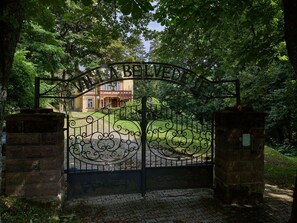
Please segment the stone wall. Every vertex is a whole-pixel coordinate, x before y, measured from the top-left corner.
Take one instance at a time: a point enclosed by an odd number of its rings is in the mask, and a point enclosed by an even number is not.
[[[215,195],[228,203],[234,202],[245,203],[257,200],[262,200],[264,189],[264,139],[265,113],[258,113],[250,110],[246,111],[229,110],[216,113],[215,116],[215,143],[216,147],[215,154],[215,178],[216,184]],[[250,134],[250,146],[243,145],[243,134]]]
[[[63,130],[64,122],[64,114],[54,112],[50,109],[36,109],[34,110],[24,110],[20,113],[6,117],[7,141],[6,153],[5,190],[6,195],[13,196],[28,197],[56,197],[61,193],[64,182],[64,134]]]

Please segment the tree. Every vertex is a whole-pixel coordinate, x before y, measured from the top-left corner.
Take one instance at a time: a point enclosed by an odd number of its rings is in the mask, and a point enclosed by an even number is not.
[[[163,59],[175,61],[179,64],[192,68],[197,72],[214,79],[223,77],[228,79],[239,78],[241,82],[242,100],[243,105],[253,105],[257,110],[269,112],[267,126],[269,131],[266,132],[269,137],[282,143],[290,142],[296,150],[297,142],[292,136],[297,133],[296,98],[297,62],[297,1],[283,0],[283,10],[281,3],[275,0],[271,1],[262,0],[258,1],[249,0],[245,1],[207,1],[159,0],[157,8],[155,18],[166,27],[159,37],[161,44],[154,52]],[[297,175],[294,192],[294,201],[292,207],[292,214],[290,222],[297,222]],[[181,60],[179,55],[186,55],[187,60]],[[294,71],[293,73],[288,60],[288,55]],[[286,45],[287,52],[284,51]]]
[[[222,1],[218,2],[208,1],[186,1],[172,0],[170,1],[160,1],[155,18],[166,26],[163,32],[159,35],[158,40],[161,44],[154,51],[155,56],[158,60],[170,62],[186,67],[205,77],[215,80],[228,79],[240,79],[242,86],[242,101],[243,105],[252,105],[260,110],[269,112],[273,103],[268,99],[265,108],[261,102],[263,93],[269,99],[276,85],[281,86],[287,77],[288,79],[292,78],[289,71],[286,56],[282,27],[282,13],[280,5],[275,1]],[[271,80],[271,84],[264,80],[268,78]],[[285,76],[276,81],[283,73]]]
[[[26,57],[27,52],[23,50],[17,50],[15,54],[12,69],[10,80],[8,85],[8,89],[9,93],[7,98],[6,109],[9,113],[13,113],[16,109],[23,108],[28,108],[32,106],[34,98],[34,93],[33,89],[34,79],[36,75],[36,68],[33,63],[29,61]]]
[[[64,68],[63,67],[62,61],[65,55],[63,45],[64,42],[57,39],[57,33],[53,31],[52,26],[47,27],[43,27],[35,21],[24,21],[23,27],[18,45],[17,44],[16,52],[14,56],[13,67],[8,87],[8,92],[9,92],[6,105],[6,114],[17,111],[21,108],[30,108],[34,103],[34,78],[38,76],[41,77],[50,77],[55,73]]]
[[[91,4],[82,4],[87,2],[85,1],[68,1],[65,6],[65,11],[56,13],[57,20],[57,24],[56,28],[59,33],[59,39],[65,42],[65,48],[66,56],[64,62],[64,66],[65,68],[63,73],[69,76],[75,76],[80,72],[80,68],[83,67],[86,69],[96,66],[101,63],[109,63],[111,58],[108,49],[111,45],[119,44],[120,43],[128,48],[138,42],[137,38],[148,22],[148,21],[143,14],[142,10],[147,11],[152,9],[148,1],[133,0],[127,1],[109,1],[89,1]],[[128,15],[132,12],[132,16]]]
[[[0,37],[0,138],[2,138],[3,124],[5,104],[9,81],[11,74],[11,69],[13,64],[13,60],[16,49],[18,43],[24,20],[29,21],[32,19],[31,15],[36,16],[34,17],[45,24],[49,21],[54,21],[43,15],[43,12],[47,12],[51,9],[53,9],[58,13],[62,13],[65,8],[65,1],[47,1],[33,0],[29,1],[17,0],[2,0],[0,4],[0,30],[1,28]],[[150,4],[150,0],[133,0],[125,1],[119,0],[118,3],[119,7],[123,14],[127,15],[132,14],[131,20],[139,18],[149,11],[153,9],[152,5]],[[92,0],[80,0],[85,5],[97,4]],[[2,144],[0,144],[0,154],[2,154]],[[105,20],[109,19],[110,15],[104,18]],[[75,2],[81,2],[78,0],[72,0]],[[50,16],[50,12],[44,15]],[[99,29],[97,33],[101,33]],[[107,0],[106,0],[106,2],[112,2]],[[102,1],[98,1],[99,4]]]
[[[284,11],[285,33],[285,37],[288,54],[291,63],[294,69],[295,75],[297,81],[297,13],[296,15],[297,7],[297,1],[283,0]],[[293,195],[293,201],[291,213],[291,216],[289,220],[289,223],[296,223],[297,221],[297,172],[296,174],[295,185]]]
[[[231,72],[235,74],[242,70],[248,66],[261,66],[266,64],[276,56],[277,51],[274,47],[279,45],[283,41],[282,24],[282,15],[280,5],[275,1],[231,1],[184,1],[173,0],[169,1],[160,1],[159,8],[155,16],[158,21],[167,26],[161,36],[162,46],[159,50],[164,54],[172,57],[175,56],[177,60],[179,55],[185,55],[186,61],[179,61],[190,68],[195,69],[204,75],[210,76],[212,70],[218,71]]]
[[[0,2],[0,30],[1,28],[0,37],[0,138],[2,139],[4,112],[6,99],[9,77],[10,77],[13,59],[16,47],[20,34],[24,17],[25,16],[24,12],[26,1],[19,0],[13,1],[9,0],[5,0]],[[0,143],[0,160],[2,160],[2,143]],[[1,173],[2,175],[2,169],[0,169]]]
[[[58,13],[62,13],[65,8],[64,1],[50,1],[46,2],[37,0],[28,1],[14,0],[3,0],[0,4],[0,26],[1,30],[0,37],[0,80],[1,100],[0,120],[3,120],[3,113],[5,97],[7,90],[9,78],[11,74],[13,59],[22,28],[24,20],[30,21],[32,18],[31,14],[37,18],[45,24],[49,21],[54,21],[43,15],[44,11],[46,12],[51,9],[53,9]],[[120,10],[124,15],[131,15],[129,20],[138,19],[145,15],[148,11],[153,10],[150,0],[133,0],[125,1],[119,0],[117,3]],[[98,4],[102,2],[100,1],[96,2],[91,0],[72,0],[77,3],[81,2],[85,5]],[[110,14],[102,18],[107,21],[110,18]],[[39,10],[41,6],[45,10]],[[107,0],[104,2],[112,2]],[[100,30],[98,30],[98,34],[100,34]]]
[[[288,59],[283,31],[283,12],[279,1],[230,1],[215,2],[211,1],[187,1],[171,0],[169,1],[160,1],[154,18],[166,26],[164,30],[158,37],[159,44],[153,51],[153,57],[160,61],[166,61],[186,67],[205,77],[215,80],[228,79],[240,79],[241,85],[242,105],[247,106],[253,106],[256,110],[268,112],[267,132],[270,143],[284,143],[289,142],[288,148],[297,148],[297,141],[293,136],[297,131],[297,125],[292,121],[296,119],[297,107],[292,105],[292,95],[287,94],[296,88],[296,79]],[[225,101],[225,106],[230,106],[229,101]]]
[[[18,0],[14,1],[9,0],[1,1],[0,6],[1,13],[0,25],[1,30],[0,37],[0,63],[1,67],[0,72],[0,84],[2,91],[7,89],[8,81],[11,70],[13,58],[16,46],[17,45],[25,14],[25,1]]]

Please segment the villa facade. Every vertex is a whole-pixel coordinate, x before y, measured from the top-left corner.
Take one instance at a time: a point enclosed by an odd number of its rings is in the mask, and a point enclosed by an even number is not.
[[[122,105],[127,101],[133,98],[133,80],[123,80],[100,86],[90,91],[75,99],[73,105],[73,110],[83,112],[93,112],[106,107],[110,108],[113,107],[118,107]]]

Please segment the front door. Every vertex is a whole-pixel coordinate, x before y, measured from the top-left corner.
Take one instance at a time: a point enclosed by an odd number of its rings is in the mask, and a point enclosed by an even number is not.
[[[112,107],[118,107],[118,98],[112,98],[111,103]]]

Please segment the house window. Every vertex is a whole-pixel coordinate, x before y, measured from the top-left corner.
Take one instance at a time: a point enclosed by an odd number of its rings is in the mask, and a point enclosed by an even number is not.
[[[114,82],[107,84],[104,85],[104,90],[120,90],[120,82],[118,81],[116,82]]]
[[[93,99],[87,99],[87,107],[89,108],[93,108]]]

